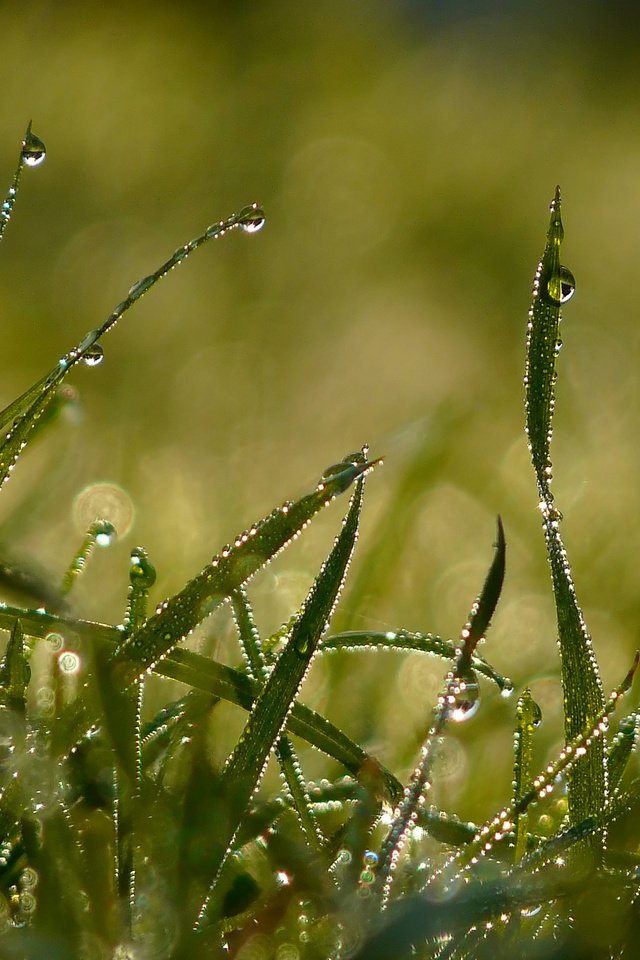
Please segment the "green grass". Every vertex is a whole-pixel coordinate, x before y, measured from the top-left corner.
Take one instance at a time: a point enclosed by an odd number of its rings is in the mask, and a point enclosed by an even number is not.
[[[121,624],[100,624],[72,613],[69,599],[95,548],[111,544],[118,532],[108,516],[92,516],[84,539],[57,588],[36,571],[4,565],[2,582],[31,596],[32,604],[0,606],[0,626],[9,636],[0,669],[0,956],[29,957],[194,960],[226,955],[254,960],[510,957],[635,956],[638,932],[637,783],[625,772],[637,741],[638,717],[632,712],[611,729],[612,716],[632,684],[638,658],[611,693],[605,693],[560,531],[562,515],[551,492],[551,446],[561,311],[576,283],[561,259],[563,236],[560,190],[555,190],[545,248],[536,272],[528,326],[525,382],[526,426],[541,518],[556,613],[564,708],[564,747],[537,767],[536,733],[542,713],[527,686],[513,700],[513,790],[491,817],[470,822],[430,803],[441,772],[440,757],[454,730],[483,712],[485,684],[509,698],[515,686],[481,655],[503,589],[509,540],[499,517],[493,559],[456,639],[426,632],[352,628],[343,616],[339,631],[328,632],[350,572],[368,484],[384,482],[366,446],[325,468],[307,493],[283,503],[242,531],[174,595],[148,610],[157,574],[143,546],[131,550],[128,599]],[[442,691],[423,707],[422,741],[408,777],[399,777],[341,729],[297,699],[312,663],[334,651],[364,651],[374,664],[379,650],[409,651],[442,660]],[[135,283],[110,314],[1,414],[0,485],[70,399],[65,380],[78,364],[99,365],[103,338],[139,299],[199,248],[235,230],[257,234],[266,219],[258,204],[249,204],[181,246],[156,270]],[[347,492],[351,498],[330,550],[302,602],[277,632],[262,634],[252,603],[253,581],[323,510]],[[238,655],[229,665],[191,642],[196,631],[226,605],[233,611]],[[0,223],[0,239],[10,221],[24,166],[38,166],[45,148],[28,128]],[[400,533],[406,528],[405,502],[416,480],[409,472],[382,526],[401,564]],[[381,565],[361,573],[354,589],[361,613],[368,588],[384,589]],[[312,748],[326,759],[327,776],[315,784],[304,775]],[[243,712],[224,761],[216,760],[230,736],[229,703]],[[401,702],[396,707],[399,737],[407,723]],[[145,698],[158,677],[172,682]],[[518,638],[514,637],[513,670],[518,673]],[[266,771],[271,762],[279,769],[280,781]]]

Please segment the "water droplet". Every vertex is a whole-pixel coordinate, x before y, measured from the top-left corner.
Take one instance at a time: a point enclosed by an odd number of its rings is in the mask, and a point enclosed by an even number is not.
[[[563,304],[569,301],[573,296],[575,292],[575,278],[571,271],[565,266],[560,266],[547,282],[547,292],[550,300],[557,305]]]
[[[366,850],[363,856],[363,860],[366,866],[373,867],[377,865],[379,859],[378,854],[374,851],[370,850]]]
[[[510,698],[513,694],[515,689],[514,683],[508,678],[504,678],[502,688],[500,691],[500,696],[506,699]]]
[[[535,905],[521,908],[520,913],[523,918],[528,918],[536,916],[542,909],[541,905]]]
[[[21,154],[22,159],[25,165],[32,167],[38,166],[45,160],[46,154],[46,148],[44,143],[36,136],[29,129],[23,142]]]
[[[242,209],[237,216],[237,220],[243,231],[249,234],[254,234],[262,229],[266,221],[265,214],[263,210],[258,204],[254,203]]]
[[[532,724],[534,728],[537,728],[541,725],[543,717],[541,708],[537,702],[532,700]]]
[[[480,690],[474,673],[468,675],[455,678],[453,689],[450,695],[450,719],[457,723],[466,721],[476,714],[480,705]]]
[[[87,366],[92,367],[99,365],[103,361],[104,355],[104,351],[101,345],[96,343],[92,346],[84,353],[83,358],[84,362]]]
[[[131,551],[131,565],[129,574],[131,583],[135,583],[143,589],[148,589],[155,583],[156,577],[156,572],[155,568],[149,561],[143,548],[137,547]]]
[[[96,544],[102,547],[106,547],[113,543],[117,534],[115,526],[110,521],[103,519],[97,519],[92,525],[91,530],[95,537]]]

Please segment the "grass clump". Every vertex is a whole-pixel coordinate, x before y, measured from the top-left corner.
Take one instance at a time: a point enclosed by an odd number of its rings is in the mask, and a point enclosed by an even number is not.
[[[638,797],[637,783],[624,774],[637,741],[638,717],[633,711],[610,730],[612,715],[631,686],[639,658],[610,693],[604,691],[560,531],[562,517],[551,491],[551,442],[561,306],[572,297],[576,281],[561,261],[563,234],[560,191],[556,189],[544,252],[535,275],[527,338],[526,424],[552,581],[564,697],[565,747],[537,770],[534,738],[542,715],[528,688],[521,690],[514,706],[513,790],[502,808],[484,823],[469,823],[429,804],[439,746],[453,725],[469,721],[480,710],[480,684],[493,683],[508,697],[514,686],[479,653],[501,595],[508,549],[500,517],[489,570],[456,640],[402,630],[327,633],[356,545],[367,478],[379,464],[364,447],[326,468],[306,495],[284,503],[240,533],[176,594],[148,610],[156,572],[143,546],[131,550],[128,600],[121,624],[99,624],[70,614],[67,599],[97,544],[108,545],[116,534],[108,517],[95,517],[58,590],[33,574],[4,567],[3,579],[33,595],[33,606],[0,606],[0,626],[9,636],[0,669],[0,952],[3,957],[200,959],[218,956],[287,960],[496,957],[631,956],[637,939],[640,861],[629,821]],[[445,677],[435,704],[425,704],[424,740],[406,784],[328,719],[297,701],[313,659],[335,649],[408,649],[443,659]],[[264,211],[252,203],[180,247],[157,270],[135,283],[102,324],[88,332],[48,373],[1,413],[0,484],[8,478],[23,451],[65,403],[65,378],[79,362],[97,366],[103,357],[102,339],[140,298],[197,248],[236,229],[256,234],[264,223]],[[337,535],[302,605],[275,635],[262,636],[253,614],[250,583],[326,507],[347,491],[351,497]],[[224,603],[231,607],[238,637],[238,662],[231,666],[184,646],[190,634]],[[212,763],[210,745],[224,701],[246,711],[245,724],[224,765]],[[46,148],[28,127],[0,220],[0,238],[10,220],[23,167],[42,163]],[[308,783],[298,741],[312,746],[343,768],[340,777]],[[145,710],[144,689],[151,674],[180,681],[187,692]],[[531,832],[529,811],[554,800],[556,816],[546,837]],[[259,789],[271,755],[281,769],[280,789]]]

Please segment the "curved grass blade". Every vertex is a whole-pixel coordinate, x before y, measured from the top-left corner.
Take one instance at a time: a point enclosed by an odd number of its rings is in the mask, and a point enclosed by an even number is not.
[[[378,649],[419,652],[449,660],[456,660],[456,646],[454,642],[429,633],[412,632],[400,629],[396,631],[346,631],[324,638],[320,645],[320,653],[332,653],[339,650],[349,651]],[[472,669],[477,673],[494,682],[506,697],[514,690],[513,682],[507,677],[501,675],[482,657],[474,651],[472,655]]]
[[[308,523],[316,513],[349,487],[354,480],[367,474],[379,461],[369,461],[361,454],[352,454],[342,462],[342,470],[322,477],[312,492],[294,502],[287,502],[250,528],[237,536],[233,544],[227,546],[194,578],[178,593],[160,605],[156,613],[118,646],[114,659],[121,662],[134,661],[128,672],[129,682],[151,668],[192,631],[194,627],[254,576],[256,572],[282,551],[288,544]]]
[[[250,234],[256,232],[264,222],[264,214],[257,204],[251,204],[225,220],[210,226],[198,237],[178,248],[156,271],[133,284],[124,300],[119,303],[98,328],[89,331],[78,344],[64,355],[49,373],[0,414],[0,425],[12,423],[0,447],[0,486],[4,483],[11,472],[20,454],[27,444],[38,421],[46,411],[57,389],[72,368],[84,358],[92,355],[100,339],[113,328],[120,318],[154,285],[188,257],[192,252],[209,240],[220,238],[232,229],[241,228]]]
[[[590,723],[603,706],[604,696],[597,663],[582,612],[577,602],[569,561],[559,530],[561,515],[555,506],[550,487],[552,472],[550,453],[557,355],[560,343],[559,330],[562,303],[570,298],[575,285],[572,275],[560,262],[560,251],[564,233],[561,216],[560,190],[556,188],[545,249],[534,278],[533,299],[529,313],[525,380],[526,392],[526,430],[538,488],[546,545],[551,567],[557,618],[565,713],[565,739],[570,740]],[[572,770],[569,783],[569,811],[571,822],[576,825],[589,816],[599,814],[606,802],[606,770],[603,744],[600,740]]]
[[[472,665],[475,648],[486,633],[500,595],[504,578],[506,547],[502,522],[498,516],[497,525],[497,539],[494,556],[481,592],[472,607],[469,618],[462,630],[456,651],[456,662],[447,679],[444,693],[439,696],[431,726],[421,750],[421,756],[405,789],[403,799],[394,811],[393,821],[380,852],[377,884],[384,907],[388,902],[394,872],[402,849],[415,823],[417,812],[424,804],[426,794],[432,786],[430,781],[435,743],[443,734],[450,720],[462,720],[473,714],[478,706],[477,683]]]
[[[233,843],[249,800],[260,780],[273,746],[286,724],[286,720],[315,653],[321,636],[327,626],[342,587],[357,538],[364,480],[362,476],[358,481],[341,530],[331,551],[309,593],[300,616],[293,628],[287,644],[262,689],[251,711],[242,734],[224,769],[221,786],[227,789],[231,803],[225,817],[220,820],[217,841],[217,853],[211,865],[212,881],[210,891],[201,908],[196,923],[196,930],[202,926],[213,903],[215,884]]]

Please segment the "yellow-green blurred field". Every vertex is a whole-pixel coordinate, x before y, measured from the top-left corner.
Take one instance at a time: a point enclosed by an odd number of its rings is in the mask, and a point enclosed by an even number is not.
[[[268,226],[255,238],[234,234],[199,251],[146,297],[105,340],[104,364],[72,373],[80,404],[16,469],[0,503],[0,539],[12,555],[35,559],[59,579],[79,540],[74,498],[88,485],[108,482],[122,488],[135,509],[131,530],[112,549],[98,552],[77,592],[75,613],[116,622],[122,620],[130,548],[142,543],[159,570],[156,600],[177,590],[226,541],[283,499],[304,493],[325,467],[364,443],[387,461],[370,479],[360,546],[338,618],[340,628],[423,629],[453,637],[464,622],[490,561],[496,512],[503,516],[508,542],[508,580],[484,653],[520,687],[529,682],[545,713],[540,739],[553,748],[562,736],[554,617],[533,479],[523,431],[524,339],[532,275],[544,242],[548,204],[557,182],[562,185],[566,261],[577,277],[577,294],[565,311],[554,442],[555,488],[574,576],[608,687],[622,679],[637,643],[639,526],[638,251],[640,244],[640,135],[634,13],[611,4],[449,5],[433,3],[290,3],[96,4],[30,2],[0,5],[0,180],[8,187],[27,121],[48,146],[46,164],[23,175],[21,193],[0,251],[3,371],[0,404],[12,401],[113,308],[133,283],[210,224],[255,199],[265,206]],[[414,655],[341,654],[315,666],[303,696],[404,775],[425,728],[444,667]],[[481,817],[510,792],[511,730],[515,704],[485,686],[483,710],[451,740],[434,798],[467,816]],[[338,525],[347,501],[336,504],[255,582],[253,592],[262,630],[273,630],[297,608]],[[210,625],[221,658],[237,661],[230,624],[223,618]]]

